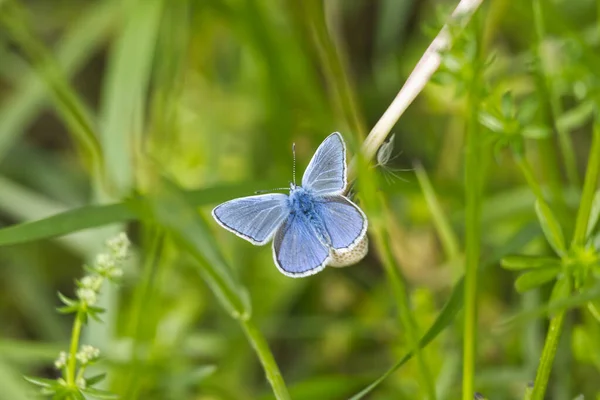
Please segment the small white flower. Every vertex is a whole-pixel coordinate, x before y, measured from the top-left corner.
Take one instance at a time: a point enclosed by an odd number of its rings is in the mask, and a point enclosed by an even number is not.
[[[84,365],[99,358],[100,354],[100,350],[92,346],[88,345],[84,345],[81,349],[76,355],[77,360]]]
[[[130,244],[129,238],[127,236],[123,231],[116,236],[106,241],[106,245],[110,251],[114,256],[118,260],[122,260],[126,258]]]
[[[119,278],[123,276],[123,270],[120,268],[116,267],[107,271],[107,274],[109,278],[114,279]]]
[[[101,276],[93,275],[88,275],[83,278],[80,280],[81,287],[90,289],[96,292],[98,292],[104,280],[105,279]]]
[[[116,265],[116,261],[114,257],[110,254],[106,253],[102,253],[97,255],[96,260],[96,268],[100,271],[105,271],[114,268]]]
[[[76,386],[80,389],[85,389],[86,387],[86,383],[85,378],[81,377],[78,377],[76,381]]]
[[[88,305],[93,305],[96,303],[97,299],[97,292],[89,288],[83,287],[76,289],[76,294],[79,299],[84,302]]]
[[[56,369],[61,369],[66,366],[67,360],[68,359],[67,354],[66,352],[62,351],[61,353],[60,351],[58,358],[55,360],[54,365]]]

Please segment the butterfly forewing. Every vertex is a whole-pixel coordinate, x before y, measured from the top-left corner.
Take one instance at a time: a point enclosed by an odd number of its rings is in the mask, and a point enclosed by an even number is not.
[[[336,132],[327,137],[319,147],[310,162],[302,178],[302,186],[310,190],[317,195],[335,195],[342,194],[346,186],[346,161],[345,144],[340,134]]]
[[[367,220],[364,214],[353,202],[342,196],[329,196],[317,199],[316,210],[329,236],[331,247],[339,252],[349,251],[363,238],[366,233],[367,227]]]
[[[268,242],[273,236],[275,232],[289,214],[289,210],[287,206],[287,196],[283,194],[275,193],[246,197],[232,200],[224,203],[216,207],[212,213],[216,221],[225,228],[256,245],[262,245]]]
[[[305,217],[297,214],[291,214],[285,222],[284,222],[275,235],[273,243],[273,253],[275,262],[279,270],[286,275],[294,277],[300,277],[314,274],[323,269],[329,259],[329,251],[325,245],[320,241],[313,227]]]

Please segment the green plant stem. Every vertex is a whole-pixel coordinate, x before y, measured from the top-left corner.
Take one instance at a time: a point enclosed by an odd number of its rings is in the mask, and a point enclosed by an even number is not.
[[[287,400],[291,399],[281,373],[269,347],[267,342],[262,334],[251,319],[240,319],[240,323],[249,341],[257,354],[266,374],[267,379],[271,386],[276,399],[281,400]]]
[[[545,203],[542,190],[540,186],[534,176],[532,168],[525,156],[518,156],[515,160],[522,172],[528,185],[533,192],[536,197],[538,201]]]
[[[467,124],[465,174],[465,258],[464,325],[463,348],[463,376],[462,395],[464,400],[472,400],[474,389],[474,383],[477,337],[477,298],[478,268],[480,253],[480,246],[481,226],[480,222],[481,206],[481,154],[483,149],[480,138],[478,115],[480,88],[479,80],[480,76],[479,56],[475,62],[468,100],[469,118]]]
[[[66,379],[68,387],[75,387],[76,360],[76,356],[79,346],[79,339],[80,339],[83,322],[84,315],[84,311],[79,310],[76,315],[72,330],[71,336],[71,340],[67,364]]]
[[[559,341],[566,311],[560,311],[551,319],[549,329],[546,338],[535,381],[533,392],[531,396],[531,400],[543,400],[544,398],[548,382]]]
[[[596,120],[594,124],[592,142],[581,200],[577,215],[575,231],[573,237],[572,246],[581,246],[585,244],[589,216],[591,211],[600,173],[600,121]]]
[[[415,354],[421,378],[421,384],[426,391],[429,399],[436,399],[435,387],[428,367],[419,344],[419,338],[409,301],[408,290],[396,264],[394,257],[389,246],[389,240],[386,240],[386,236],[383,224],[375,222],[371,231],[375,244],[384,266],[388,280],[391,284],[399,317],[407,338],[411,351]]]
[[[366,135],[364,122],[358,107],[355,92],[347,73],[341,46],[336,46],[336,42],[335,38],[329,35],[325,18],[325,9],[322,1],[316,0],[305,2],[306,7],[310,9],[307,18],[312,29],[316,44],[317,49],[326,73],[327,80],[336,95],[335,103],[336,102],[354,135],[362,141]]]

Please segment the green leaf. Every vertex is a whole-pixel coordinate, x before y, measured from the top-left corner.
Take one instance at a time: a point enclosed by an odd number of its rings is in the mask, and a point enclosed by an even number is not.
[[[535,317],[545,316],[560,312],[564,310],[570,309],[587,305],[589,301],[595,300],[600,298],[600,282],[597,282],[595,285],[586,290],[576,294],[570,294],[569,289],[570,285],[562,286],[560,290],[563,291],[561,295],[553,295],[556,299],[535,309],[525,311],[518,313],[502,322],[501,325],[507,326],[512,325],[516,325],[520,323],[528,323]],[[560,279],[557,283],[564,280]]]
[[[569,297],[571,289],[570,281],[567,277],[563,276],[563,277],[559,278],[553,287],[549,301],[550,306],[551,305],[564,299]]]
[[[60,292],[57,292],[57,294],[60,300],[67,306],[78,306],[79,304],[79,302],[77,300],[71,299],[65,296]]]
[[[101,205],[87,206],[60,213],[40,220],[18,224],[0,229],[0,245],[10,245],[55,237],[82,230],[120,222],[127,222],[138,218],[135,210],[142,208],[146,199],[141,197],[123,202],[107,205]],[[276,186],[277,182],[268,181],[264,182],[249,182],[190,191],[184,194],[186,200],[195,206],[201,206],[218,203],[237,197],[250,194],[259,188],[271,187]]]
[[[532,271],[525,273],[518,277],[515,283],[515,287],[518,292],[522,293],[542,285],[554,279],[560,272],[560,268],[554,267],[556,268],[548,268],[540,269]]]
[[[49,379],[34,377],[24,376],[24,379],[29,382],[37,386],[39,386],[45,388],[51,388],[57,386],[63,386],[55,379]]]
[[[493,132],[499,133],[503,133],[505,129],[504,123],[500,119],[488,112],[481,110],[478,115],[478,119],[481,124]]]
[[[509,255],[511,256],[504,257],[501,261],[501,266],[508,270],[514,270],[533,269],[540,268],[559,267],[561,264],[561,260],[551,257],[536,256],[524,255]]]
[[[86,400],[85,396],[84,396],[80,390],[75,390],[70,393],[75,399],[76,400]]]
[[[88,388],[102,381],[106,378],[107,374],[106,373],[103,373],[96,375],[89,378],[86,378],[86,384]]]
[[[506,120],[512,120],[514,117],[514,98],[512,92],[509,91],[504,93],[501,99],[501,108],[502,114]]]
[[[85,394],[88,395],[94,398],[101,399],[119,399],[119,396],[108,391],[98,389],[89,387],[85,389],[80,390]]]
[[[536,211],[541,227],[548,242],[557,254],[562,257],[565,256],[567,251],[562,229],[556,218],[546,203],[537,199],[535,205]]]
[[[68,314],[75,313],[79,310],[79,306],[78,305],[76,306],[68,306],[60,307],[56,308],[56,311],[62,314]]]
[[[600,215],[600,189],[595,193],[593,201],[592,207],[588,221],[587,229],[586,238],[589,238],[592,234],[598,222]]]
[[[544,126],[528,125],[527,127],[523,128],[521,132],[524,137],[531,139],[542,139],[546,138],[550,136],[552,132],[550,128]]]

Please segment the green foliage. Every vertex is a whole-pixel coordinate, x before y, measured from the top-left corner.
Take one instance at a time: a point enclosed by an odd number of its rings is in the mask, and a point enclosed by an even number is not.
[[[0,1],[0,400],[26,400],[34,390],[53,399],[388,399],[491,399],[596,398],[600,392],[600,211],[600,108],[598,1],[484,2],[478,12],[448,16],[458,1],[449,1],[434,11],[435,1],[391,0],[349,2],[224,0],[196,1],[128,0]],[[375,125],[443,25],[448,35],[436,74],[394,128],[385,128],[377,161],[354,156],[352,194],[369,216],[370,253],[349,269],[327,268],[317,276],[296,280],[281,276],[273,264],[271,249],[251,246],[215,225],[209,210],[218,203],[269,188],[286,186],[292,175],[291,145],[295,142],[299,176],[323,137],[339,130],[348,143],[349,157],[358,155],[370,128]],[[106,236],[125,229],[134,244],[131,257],[99,249]],[[423,36],[421,25],[436,26]]]

